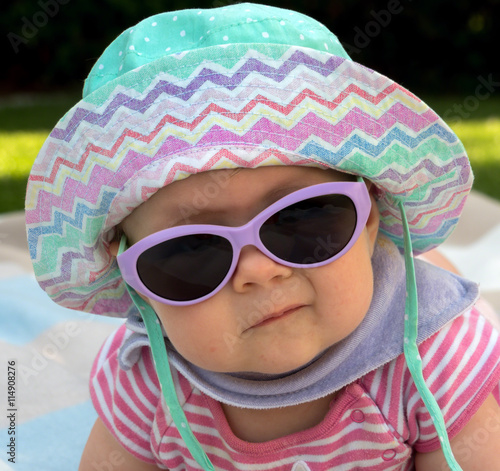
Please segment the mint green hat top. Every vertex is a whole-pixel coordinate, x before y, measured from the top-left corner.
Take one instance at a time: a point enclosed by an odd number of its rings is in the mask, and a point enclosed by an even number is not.
[[[300,13],[263,5],[245,3],[222,8],[210,9],[192,9],[163,13],[150,17],[125,31],[109,45],[92,69],[85,83],[83,95],[86,96],[113,79],[168,55],[183,55],[187,52],[214,46],[226,46],[230,44],[252,44],[257,43],[291,45],[324,51],[346,59],[350,59],[336,36],[316,20]],[[164,35],[159,32],[169,32]]]
[[[66,307],[105,315],[126,317],[134,308],[109,247],[118,223],[163,186],[198,172],[235,167],[253,168],[265,165],[303,165],[334,169],[370,179],[377,188],[380,228],[400,248],[404,247],[402,218],[399,205],[403,203],[415,252],[422,253],[440,244],[454,229],[473,181],[466,152],[455,134],[426,104],[399,84],[351,60],[334,34],[315,20],[297,12],[256,4],[236,4],[207,10],[195,9],[164,13],[147,18],[115,39],[94,65],[85,84],[83,97],[56,125],[38,155],[30,175],[26,199],[26,218],[30,254],[38,282],[54,301]]]

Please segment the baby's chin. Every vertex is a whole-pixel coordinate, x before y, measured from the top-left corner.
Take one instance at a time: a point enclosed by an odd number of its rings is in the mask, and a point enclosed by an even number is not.
[[[253,369],[233,371],[220,370],[218,371],[210,370],[215,372],[228,374],[228,375],[244,379],[253,380],[258,380],[263,379],[267,380],[272,379],[280,379],[297,373],[308,367],[323,356],[326,352],[326,350],[305,361],[291,362],[289,361],[284,364],[280,364],[276,363],[272,364],[260,364],[258,370]]]

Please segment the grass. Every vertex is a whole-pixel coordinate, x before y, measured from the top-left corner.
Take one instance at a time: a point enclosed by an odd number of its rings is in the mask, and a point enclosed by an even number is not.
[[[14,131],[10,132],[0,131],[0,212],[10,211],[22,209],[24,204],[24,199],[27,176],[31,168],[34,159],[42,145],[47,135],[47,131]]]
[[[22,99],[0,102],[0,213],[23,209],[27,177],[33,162],[46,137],[59,118],[78,100],[77,96],[63,96],[30,99],[28,96]],[[425,100],[441,115],[450,117],[449,124],[463,142],[468,152],[475,175],[474,189],[500,201],[500,98],[492,97],[480,103],[476,110],[470,112],[467,119],[457,119],[458,115],[450,110],[454,110],[456,106],[465,103],[462,99],[429,97]]]
[[[72,105],[78,101],[78,95],[52,95],[44,97],[14,97],[0,101],[0,213],[24,209],[25,190],[28,176],[35,158],[49,133],[57,122]]]
[[[490,118],[485,120],[472,120],[462,122],[452,125],[452,128],[461,139],[468,153],[475,176],[474,189],[490,196],[500,202],[500,118]]]
[[[462,141],[467,151],[475,177],[473,189],[500,201],[500,96],[492,96],[482,101],[471,96],[464,98],[455,98],[449,97],[443,98],[427,97],[425,101],[439,114],[447,119],[449,125]],[[464,115],[465,119],[460,119],[460,114]]]

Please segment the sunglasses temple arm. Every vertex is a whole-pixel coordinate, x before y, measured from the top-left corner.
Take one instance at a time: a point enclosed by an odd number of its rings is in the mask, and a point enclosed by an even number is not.
[[[419,353],[417,345],[418,323],[418,308],[417,289],[412,246],[410,233],[403,203],[399,201],[399,207],[402,219],[404,238],[404,251],[406,275],[406,294],[405,311],[404,334],[404,353],[407,364],[417,389],[426,407],[430,414],[440,441],[443,452],[451,471],[462,471],[462,469],[455,459],[450,445],[445,423],[439,406],[436,400],[426,385],[422,369],[422,360]]]
[[[183,440],[196,462],[206,471],[215,471],[214,467],[190,428],[189,423],[179,402],[176,392],[174,382],[172,376],[162,330],[159,321],[155,312],[150,305],[145,302],[132,288],[125,283],[127,290],[144,321],[147,332],[150,342],[154,362],[163,395],[169,411],[176,426]]]

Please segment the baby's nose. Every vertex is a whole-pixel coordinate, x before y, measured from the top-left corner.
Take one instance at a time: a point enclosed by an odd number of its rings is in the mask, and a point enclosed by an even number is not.
[[[265,286],[277,278],[287,278],[293,273],[293,268],[281,264],[273,260],[263,253],[257,247],[248,245],[242,248],[235,271],[232,278],[233,289],[238,292],[244,292],[256,285]]]

